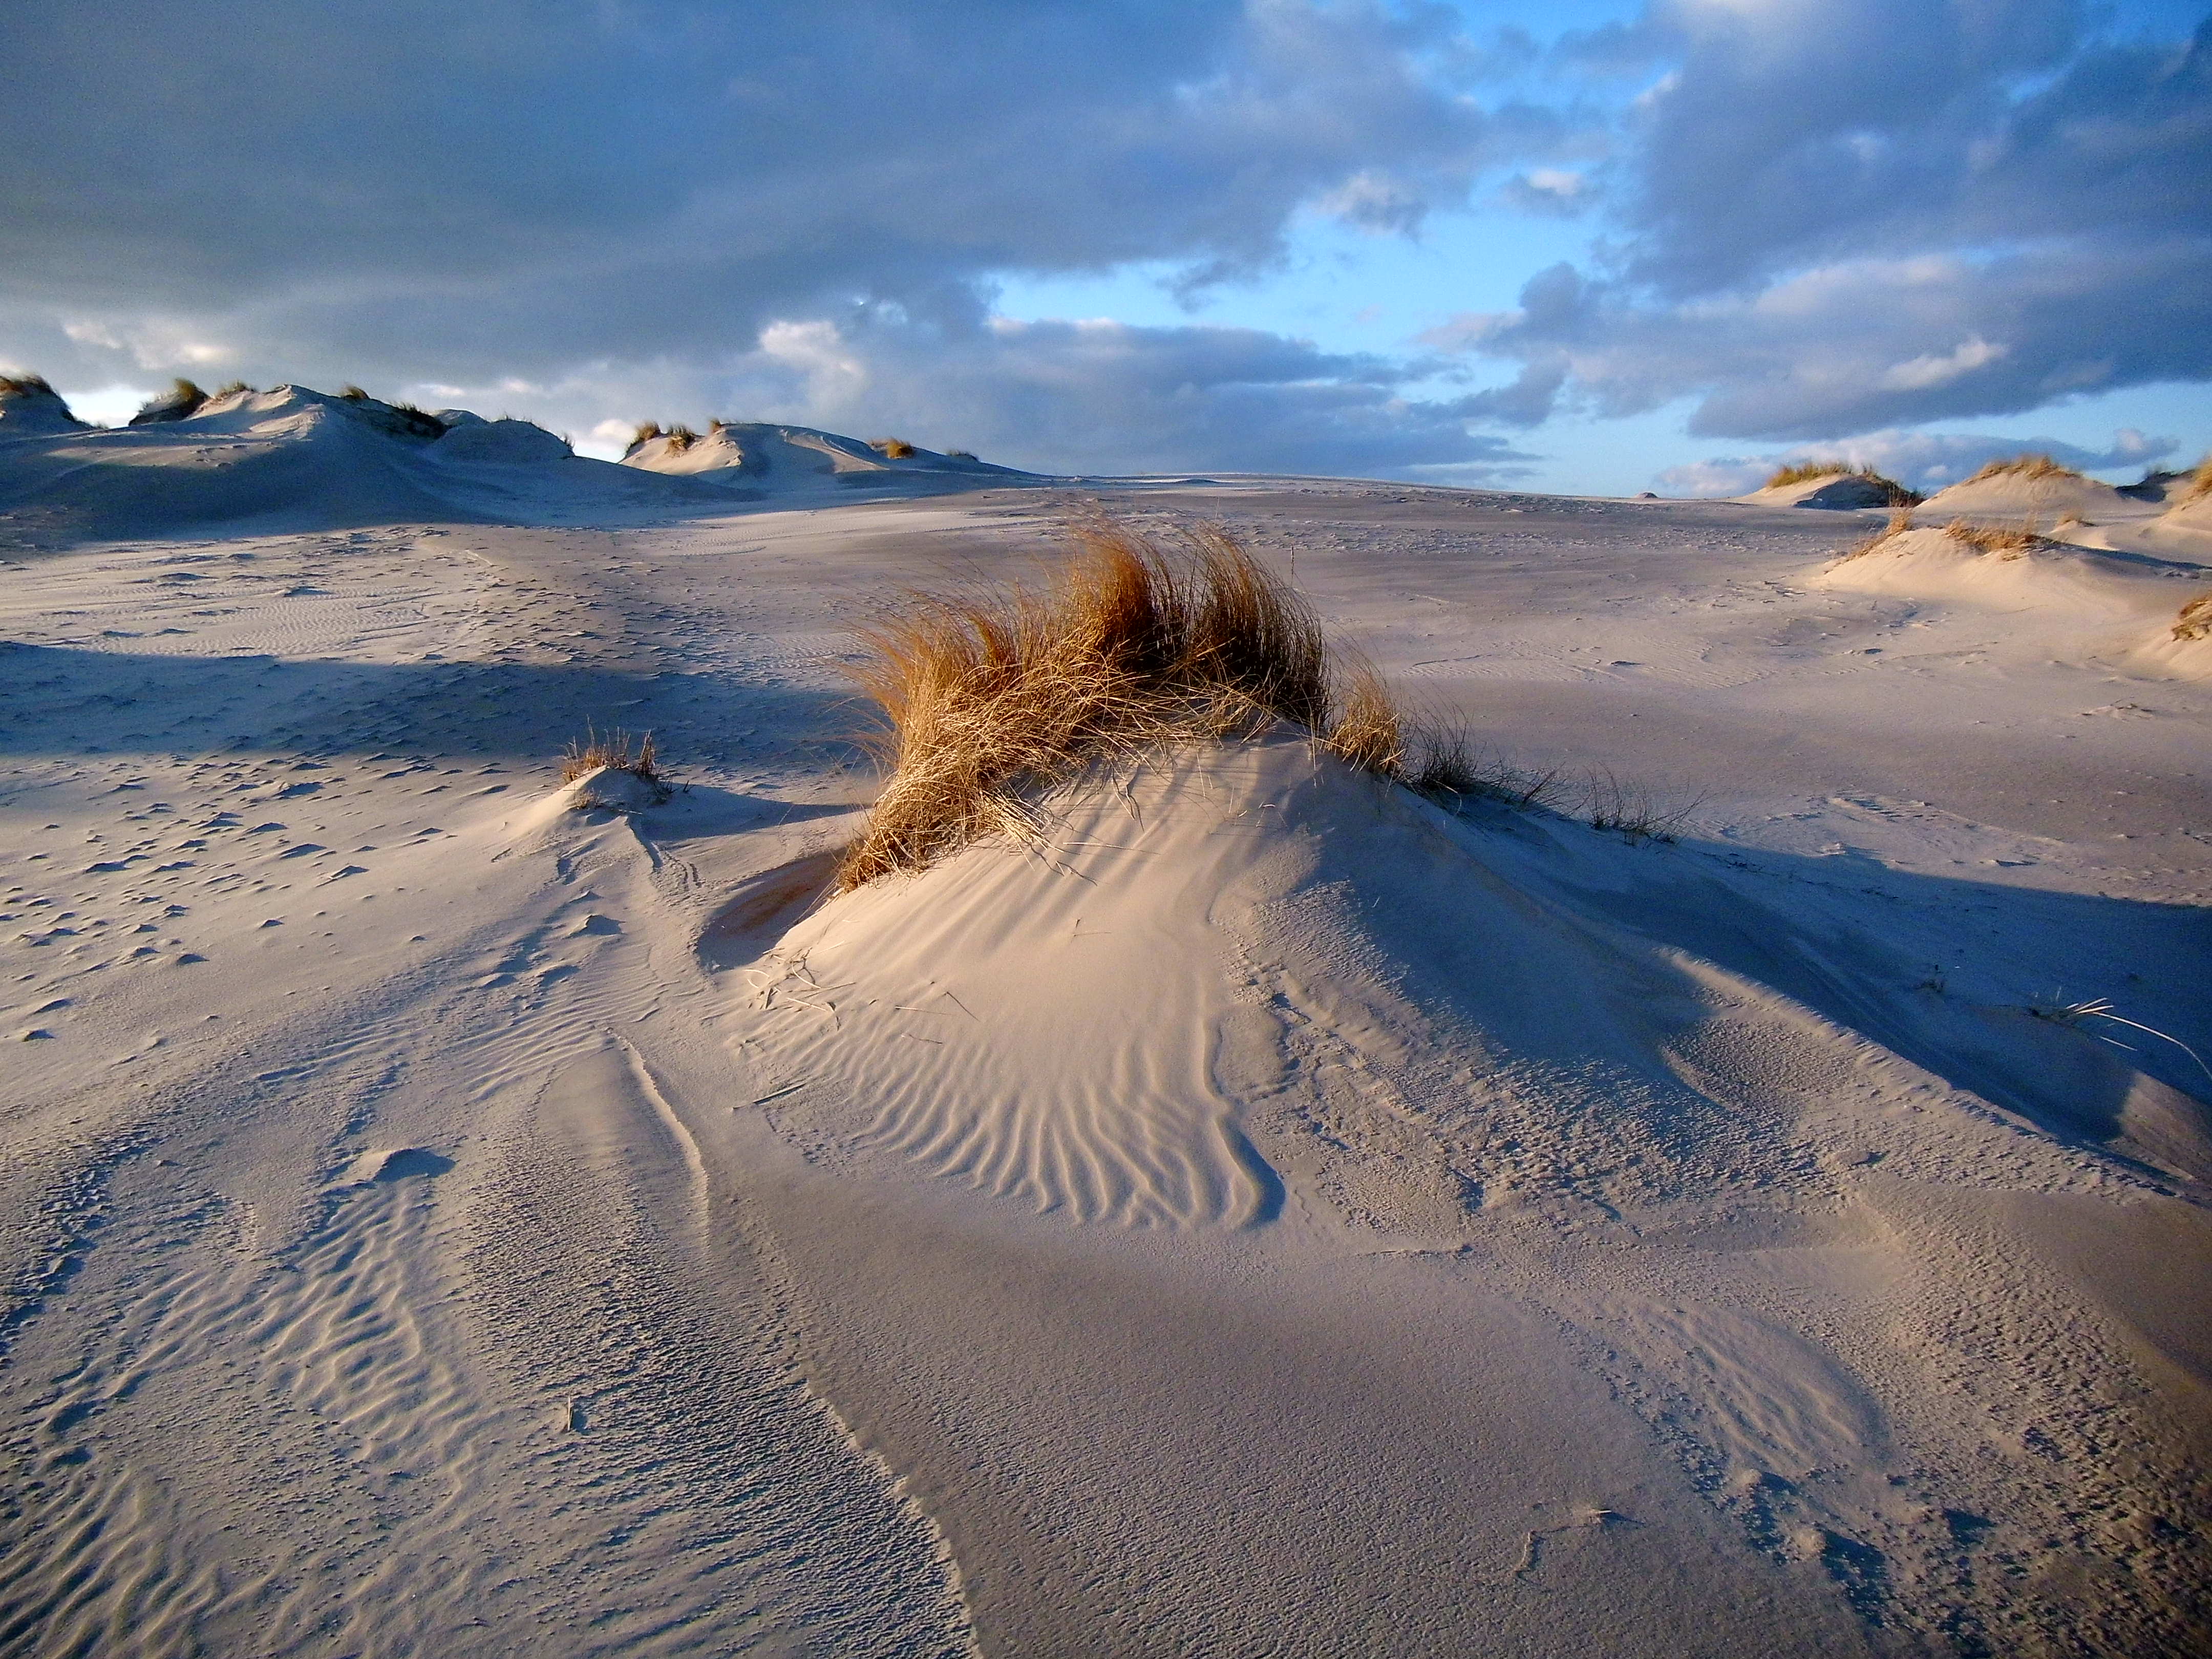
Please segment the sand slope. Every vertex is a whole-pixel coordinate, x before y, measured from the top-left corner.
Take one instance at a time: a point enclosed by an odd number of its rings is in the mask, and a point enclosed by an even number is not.
[[[2011,471],[1953,485],[1934,495],[1915,511],[1917,516],[1932,519],[1959,517],[2016,523],[2032,519],[2045,528],[2059,519],[2072,518],[2094,525],[2155,513],[2155,506],[2129,499],[2113,487],[2091,478],[2063,473],[2040,477]]]
[[[2116,1442],[2099,1377],[2130,1361],[2127,1339],[2094,1336],[2113,1311],[2079,1288],[2067,1206],[2089,1206],[2145,1271],[2174,1226],[2203,1262],[2212,1232],[2130,1165],[2212,1176],[2212,1112],[2168,1083],[2124,1068],[2102,1086],[2126,1103],[2106,1143],[2121,1162],[2090,1158],[2046,1085],[2053,1068],[2113,1063],[2081,1033],[1933,1012],[1868,1020],[1848,987],[1893,978],[1911,955],[1842,912],[1790,916],[1718,886],[1686,904],[1668,856],[1507,823],[1477,830],[1287,742],[1183,759],[1071,793],[1057,854],[988,847],[824,905],[747,974],[752,1014],[736,1030],[771,1121],[818,1166],[881,1180],[929,1176],[1066,1222],[1148,1229],[1273,1229],[1313,1251],[1441,1257],[1542,1309],[1664,1432],[1683,1476],[1784,1559],[1816,1562],[1849,1605],[1930,1638],[1961,1615],[2029,1630],[2052,1614],[1967,1569],[1954,1526],[1903,1494],[1938,1468],[1953,1510],[2067,1528],[2061,1508],[2029,1512],[2008,1453],[1982,1462],[2032,1419],[2057,1462],[2079,1469]],[[1768,958],[1817,933],[1828,967],[1810,1005],[1683,947],[1668,903],[1765,928]],[[2198,1449],[2184,1391],[2118,1433],[2166,1504],[2186,1503]],[[1375,1287],[1409,1322],[1437,1316],[1425,1290]],[[1443,1647],[1454,1620],[1418,1596],[1424,1643]],[[2003,1316],[1969,1343],[1958,1332],[1975,1305]],[[2126,1616],[2160,1623],[2154,1595]]]
[[[1834,562],[1810,578],[1820,587],[1875,594],[1961,601],[2041,616],[2061,648],[2130,652],[2148,668],[2197,678],[2212,675],[2212,655],[2202,640],[2176,641],[2172,629],[2180,606],[2200,592],[2204,574],[2198,567],[2139,555],[2096,551],[2047,541],[2027,549],[1984,552],[1936,528],[1919,528],[1889,538],[1870,552]]]
[[[996,846],[809,910],[871,790],[841,672],[856,601],[947,573],[1032,575],[1049,505],[1036,493],[698,503],[718,486],[582,461],[452,460],[367,428],[404,475],[528,518],[57,543],[0,583],[0,1644],[23,1653],[1703,1653],[2188,1652],[2208,1623],[2206,1091],[2179,1046],[2081,1010],[2091,997],[2212,1054],[2200,685],[2130,654],[2097,583],[2199,592],[2139,561],[2089,560],[2051,604],[1814,585],[1832,518],[1294,481],[1124,491],[1128,511],[1233,520],[1391,672],[1528,761],[1605,767],[1697,808],[1672,846],[1486,805],[1455,817],[1279,744],[1186,753],[1066,794],[1050,859]],[[560,751],[587,726],[653,730],[678,785],[667,799],[561,784]],[[179,422],[180,449],[255,441]]]

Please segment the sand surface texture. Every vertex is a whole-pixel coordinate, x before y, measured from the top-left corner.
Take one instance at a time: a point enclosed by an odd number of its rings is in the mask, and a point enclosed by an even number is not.
[[[2212,574],[2180,540],[1978,564],[1923,539],[1837,564],[1884,514],[1247,479],[1011,487],[990,473],[805,465],[780,448],[732,484],[576,460],[511,428],[404,444],[308,393],[154,433],[47,432],[0,441],[0,1651],[34,1654],[2143,1654],[2192,1651],[2212,1627],[2212,823],[2204,674],[2154,639]],[[1499,776],[1552,779],[1539,804],[1437,804],[1346,769],[1291,735],[1164,752],[1060,791],[1044,849],[981,842],[922,873],[823,896],[875,786],[847,681],[853,627],[903,587],[1035,577],[1065,514],[1092,500],[1142,525],[1226,521],[1425,708],[1463,718]],[[586,726],[654,732],[673,791],[560,774]]]

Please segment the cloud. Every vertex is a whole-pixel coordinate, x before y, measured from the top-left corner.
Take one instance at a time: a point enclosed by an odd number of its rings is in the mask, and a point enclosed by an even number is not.
[[[264,372],[540,373],[602,356],[640,359],[750,339],[768,322],[859,298],[972,311],[975,284],[996,270],[1085,271],[1143,259],[1243,274],[1279,258],[1291,216],[1310,206],[1375,229],[1407,229],[1437,205],[1459,204],[1497,149],[1529,141],[1528,117],[1497,124],[1456,85],[1448,18],[1353,0],[915,1],[893,8],[831,0],[801,8],[739,8],[704,0],[629,3],[381,0],[340,8],[192,8],[120,0],[98,14],[49,7],[10,26],[11,70],[40,95],[0,100],[0,222],[9,246],[0,301],[16,319],[65,313],[146,359],[167,336],[229,342],[241,368]]]
[[[1628,107],[1625,156],[1607,204],[1612,234],[1587,269],[1558,265],[1532,278],[1515,313],[1462,315],[1430,331],[1429,344],[1517,361],[1554,379],[1564,403],[1605,415],[1629,415],[1693,398],[1693,434],[1808,440],[1936,420],[2020,413],[2080,393],[2212,375],[2212,21],[2185,41],[2102,40],[2085,33],[2079,7],[2059,0],[1665,0],[1637,21],[1566,43],[1608,70],[1664,69]]]
[[[2146,470],[2174,455],[2180,444],[2172,437],[2150,437],[2134,428],[2121,428],[2106,451],[2090,451],[2057,439],[1890,430],[1867,434],[1838,445],[1805,446],[1765,456],[1715,458],[1666,470],[1656,482],[1665,494],[1699,496],[1729,496],[1755,489],[1782,465],[1838,459],[1879,472],[1927,494],[1970,476],[1989,460],[2040,453],[2084,472]]]
[[[1379,357],[1330,353],[1262,331],[1217,327],[1139,327],[1110,320],[1024,322],[997,317],[960,327],[916,319],[891,306],[856,307],[839,319],[778,322],[763,330],[756,345],[710,369],[663,370],[649,389],[638,377],[581,378],[541,389],[545,405],[584,428],[583,412],[615,402],[701,425],[708,416],[773,420],[908,439],[936,449],[962,447],[1004,463],[1054,473],[1263,471],[1402,477],[1420,467],[1452,466],[1471,478],[1512,476],[1532,458],[1468,427],[1484,407],[1472,400],[1415,400],[1401,395],[1400,368]],[[644,407],[636,401],[649,390],[665,402]]]

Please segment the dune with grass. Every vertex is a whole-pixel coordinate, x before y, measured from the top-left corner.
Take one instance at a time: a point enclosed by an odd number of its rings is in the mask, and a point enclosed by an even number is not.
[[[1998,609],[2043,623],[2053,650],[2140,655],[2171,672],[2200,677],[2212,673],[2212,659],[2186,631],[2174,630],[2177,585],[2197,581],[2200,567],[2185,561],[2086,548],[2040,534],[2029,521],[1990,523],[1960,518],[1936,526],[1916,525],[1912,511],[1899,511],[1885,527],[1821,568],[1810,580],[1823,588]]]
[[[658,428],[624,465],[583,459],[538,428],[371,397],[228,386],[173,395],[175,417],[84,428],[35,389],[0,393],[0,919],[8,923],[0,1196],[0,1644],[12,1652],[501,1654],[2096,1654],[2192,1652],[2211,1624],[2212,837],[2203,780],[2212,556],[2083,547],[1997,514],[1927,521],[1323,480],[1059,481],[939,467],[910,442]]]
[[[1840,461],[1814,461],[1786,465],[1778,469],[1758,489],[1734,499],[1752,505],[1827,509],[1851,509],[1893,507],[1917,501],[1917,497],[1896,482],[1867,468]]]
[[[812,428],[759,422],[714,421],[703,434],[680,423],[664,428],[656,422],[640,425],[622,464],[647,471],[740,486],[787,489],[830,483],[864,487],[903,477],[995,477],[1005,483],[1027,476],[974,458],[927,451],[902,440],[860,441]]]
[[[1990,462],[1966,479],[1931,495],[1918,510],[1924,518],[1937,519],[1956,516],[1980,519],[2023,520],[2033,518],[2047,528],[2065,519],[2092,526],[2142,515],[2143,507],[2110,486],[2054,461],[2048,455],[2027,455]]]

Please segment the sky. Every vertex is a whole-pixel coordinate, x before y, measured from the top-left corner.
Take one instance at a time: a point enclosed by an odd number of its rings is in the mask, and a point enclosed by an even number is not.
[[[1,12],[0,369],[44,373],[87,418],[119,422],[167,379],[303,384],[531,418],[609,456],[636,421],[770,420],[907,440],[1052,473],[1285,471],[1585,493],[1733,494],[1784,460],[1837,457],[1932,489],[1996,456],[2035,449],[2117,480],[2197,460],[2212,431],[2212,9],[2147,0],[921,0],[778,5],[730,0],[240,0],[216,8],[112,0]]]

